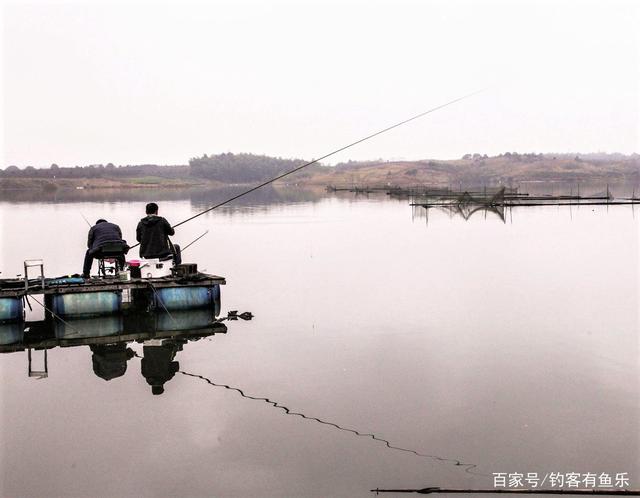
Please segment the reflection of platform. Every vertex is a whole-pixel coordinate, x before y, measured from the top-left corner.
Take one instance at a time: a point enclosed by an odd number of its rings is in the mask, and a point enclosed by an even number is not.
[[[230,312],[228,316],[220,320],[215,319],[213,310],[203,309],[185,311],[152,313],[131,311],[94,318],[61,319],[50,315],[42,321],[20,322],[0,325],[0,353],[27,351],[28,376],[43,380],[49,376],[48,350],[58,347],[89,346],[94,374],[106,382],[123,376],[127,370],[127,363],[134,357],[141,358],[141,373],[150,386],[154,395],[163,394],[165,383],[172,379],[180,367],[175,358],[187,343],[228,331],[222,321],[243,317]],[[130,347],[132,342],[143,343],[143,356]],[[41,368],[33,367],[37,363],[42,364]],[[79,351],[87,351],[86,347]]]
[[[146,313],[129,312],[106,317],[66,320],[48,320],[0,325],[0,354],[31,349],[49,349],[57,347],[72,347],[86,345],[111,344],[122,342],[141,342],[152,339],[180,338],[189,340],[227,332],[227,327],[215,318],[212,310],[194,310],[189,311]]]

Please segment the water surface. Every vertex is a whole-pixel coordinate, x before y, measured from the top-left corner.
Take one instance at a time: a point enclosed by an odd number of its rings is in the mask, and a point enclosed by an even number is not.
[[[209,213],[181,227],[174,240],[184,245],[208,229],[210,233],[186,251],[184,260],[228,279],[222,291],[222,310],[252,311],[257,317],[251,322],[228,322],[228,333],[186,344],[176,356],[182,372],[166,383],[162,396],[153,396],[134,356],[124,375],[107,382],[94,374],[89,346],[50,349],[48,379],[27,378],[25,351],[0,355],[1,389],[1,496],[144,496],[368,496],[374,488],[492,487],[492,472],[629,472],[633,486],[640,486],[639,320],[638,213],[627,207],[519,208],[502,219],[492,213],[477,213],[468,220],[431,210],[428,219],[404,202],[384,198],[315,197],[310,202],[297,195],[276,200],[261,198]],[[44,258],[48,276],[80,272],[88,228],[81,215],[92,221],[101,217],[121,225],[126,240],[134,241],[135,226],[150,198],[51,200],[47,202],[0,200],[2,278],[21,274],[24,258]],[[218,199],[206,195],[196,198],[161,200],[159,212],[175,224]],[[131,343],[130,347],[142,355],[142,344]]]

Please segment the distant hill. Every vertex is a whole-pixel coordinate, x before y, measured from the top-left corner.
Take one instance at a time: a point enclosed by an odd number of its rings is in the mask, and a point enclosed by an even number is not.
[[[403,186],[420,184],[443,185],[462,183],[466,185],[515,185],[527,181],[554,181],[640,184],[640,155],[604,154],[545,154],[509,152],[491,157],[477,153],[468,154],[457,160],[383,161],[351,161],[332,166],[313,165],[283,179],[280,183],[306,185],[347,185],[370,186],[392,185]],[[257,184],[306,163],[304,159],[288,159],[242,153],[226,153],[192,158],[187,165],[162,166],[153,164],[117,166],[113,164],[65,167],[53,164],[48,168],[36,168],[29,166],[23,169],[11,165],[0,172],[0,189],[33,189],[54,190],[58,188],[114,188],[187,187],[207,185]]]
[[[456,184],[460,182],[467,185],[513,185],[528,181],[608,182],[640,184],[640,155],[601,154],[521,154],[508,152],[493,157],[477,154],[468,154],[458,160],[445,160],[348,162],[339,164],[332,168],[324,168],[309,179],[309,183],[328,185],[385,185],[389,184],[402,186],[419,184],[442,185]]]

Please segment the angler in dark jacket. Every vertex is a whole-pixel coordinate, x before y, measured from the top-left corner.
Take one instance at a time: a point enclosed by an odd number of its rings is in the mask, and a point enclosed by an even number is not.
[[[147,259],[156,258],[162,258],[171,255],[172,253],[168,237],[174,235],[175,231],[165,218],[158,216],[158,205],[154,203],[150,203],[146,205],[146,217],[139,221],[136,231],[136,237],[138,242],[140,242],[140,256]]]
[[[120,227],[103,219],[99,219],[94,226],[90,228],[88,235],[87,250],[85,255],[83,267],[83,276],[88,279],[94,257],[99,253],[101,248],[107,244],[116,242],[121,243],[126,247],[126,241],[122,240],[122,235]],[[124,265],[124,259],[125,250],[121,257],[117,258],[121,269]]]

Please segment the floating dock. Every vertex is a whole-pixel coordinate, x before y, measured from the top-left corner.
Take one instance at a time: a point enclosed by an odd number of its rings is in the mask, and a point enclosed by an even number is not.
[[[220,310],[220,286],[227,284],[223,277],[198,272],[187,276],[168,276],[153,278],[130,278],[125,280],[116,277],[92,278],[67,277],[48,279],[43,276],[37,279],[0,279],[0,323],[18,322],[24,320],[24,306],[32,307],[32,301],[45,309],[50,316],[66,318],[100,316],[116,313],[129,309],[148,311],[158,309],[166,311],[175,311],[205,308],[212,309],[216,317]],[[44,302],[39,301],[39,296],[44,296]]]

